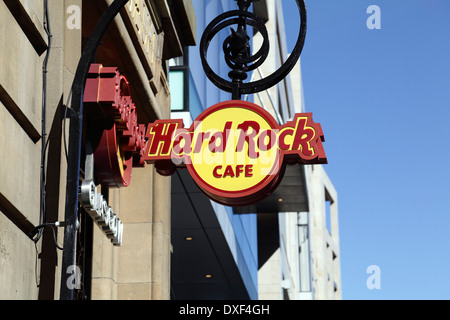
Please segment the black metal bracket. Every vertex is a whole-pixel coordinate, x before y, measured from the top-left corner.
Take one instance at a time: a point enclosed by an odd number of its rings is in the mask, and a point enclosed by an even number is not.
[[[301,22],[298,38],[295,46],[291,54],[282,66],[269,76],[256,81],[244,83],[247,78],[247,73],[256,69],[263,64],[269,53],[269,42],[268,33],[263,20],[248,10],[251,4],[260,0],[236,0],[239,10],[230,11],[220,15],[211,21],[203,33],[200,44],[200,56],[205,73],[212,83],[222,90],[232,93],[232,99],[240,100],[242,94],[250,94],[259,92],[267,89],[275,85],[287,76],[294,67],[300,57],[305,42],[307,21],[306,16],[306,9],[304,0],[295,0],[299,10]],[[224,57],[227,64],[231,69],[228,75],[231,81],[225,80],[213,71],[207,60],[207,51],[212,40],[219,31],[232,25],[237,25],[236,29],[231,29],[231,34],[225,40],[223,44]],[[247,33],[246,26],[254,27],[263,36],[263,42],[261,48],[253,55],[251,55],[249,42],[250,38]]]
[[[85,85],[88,72],[91,64],[95,57],[96,52],[102,38],[108,27],[116,16],[129,0],[115,0],[107,9],[97,24],[87,43],[79,61],[72,86],[72,93],[69,136],[69,148],[66,189],[64,240],[61,273],[60,300],[74,300],[74,289],[68,285],[71,274],[67,273],[68,268],[75,265],[76,241],[76,234],[78,226],[78,201],[79,181],[80,179],[79,172],[81,157],[82,126],[83,120],[83,98]]]

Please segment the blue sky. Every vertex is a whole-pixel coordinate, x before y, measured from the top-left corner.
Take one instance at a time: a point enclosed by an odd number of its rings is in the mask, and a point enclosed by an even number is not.
[[[450,0],[306,0],[308,15],[308,27],[306,43],[301,58],[306,110],[314,113],[314,120],[322,125],[326,140],[324,144],[329,163],[324,167],[338,192],[339,206],[341,265],[343,299],[450,299],[450,148]],[[368,290],[365,282],[370,275],[366,271],[369,265],[378,265],[381,272],[381,289]],[[366,22],[371,15],[365,12],[371,4],[380,7],[381,29],[368,30]],[[285,15],[286,23],[299,20],[295,0],[283,0],[283,4],[290,8]],[[287,38],[297,38],[293,31]]]

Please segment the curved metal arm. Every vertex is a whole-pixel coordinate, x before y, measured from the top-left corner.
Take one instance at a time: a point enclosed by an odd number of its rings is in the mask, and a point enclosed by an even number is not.
[[[115,0],[107,9],[97,24],[87,43],[79,61],[72,87],[71,113],[70,120],[68,160],[66,189],[65,220],[64,239],[61,276],[60,300],[74,300],[74,287],[69,285],[71,274],[67,272],[68,268],[75,265],[76,241],[76,233],[78,217],[78,200],[79,178],[82,133],[83,113],[83,97],[86,80],[90,65],[94,58],[99,44],[104,34],[112,21],[129,0]]]

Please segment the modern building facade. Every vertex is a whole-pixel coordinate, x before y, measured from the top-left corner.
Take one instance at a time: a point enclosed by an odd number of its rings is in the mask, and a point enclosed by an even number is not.
[[[171,286],[172,285],[172,299],[258,299],[257,271],[258,267],[257,219],[255,214],[243,215],[234,215],[233,208],[220,205],[208,199],[195,184],[186,170],[179,170],[172,176],[172,239],[173,245]],[[198,45],[189,47],[183,59],[173,60],[170,74],[172,98],[172,118],[183,118],[185,127],[189,127],[198,115],[207,108],[222,101],[231,100],[231,95],[215,87],[207,78],[201,64]],[[222,13],[236,9],[236,2],[232,0],[220,1],[195,0],[193,4],[197,17],[197,38],[199,43],[203,32],[210,21]],[[220,33],[212,41],[209,47],[208,58],[213,68],[226,73],[228,69],[223,58],[222,44],[228,33]],[[180,91],[184,95],[177,96]]]
[[[177,170],[171,177],[159,174],[154,165],[141,163],[139,143],[144,125],[160,119],[181,118],[188,127],[202,111],[219,102],[231,99],[231,95],[216,88],[206,77],[200,61],[198,44],[205,28],[211,20],[220,14],[237,8],[235,0],[130,0],[110,25],[99,46],[88,77],[84,99],[83,132],[79,170],[79,199],[75,265],[63,270],[64,227],[56,224],[65,220],[67,190],[68,148],[71,111],[71,87],[82,52],[99,19],[113,0],[5,0],[0,2],[0,37],[6,45],[0,47],[0,153],[3,163],[0,174],[0,299],[46,300],[59,299],[62,286],[71,287],[77,299],[121,300],[214,299],[340,299],[341,293],[337,193],[321,165],[289,166],[281,184],[273,194],[254,205],[234,208],[217,204],[202,193],[186,170]],[[267,91],[242,98],[261,105],[281,123],[292,119],[294,113],[306,112],[299,63],[286,79]],[[272,48],[266,63],[252,74],[254,79],[272,73],[288,56],[281,0],[260,0],[251,7],[266,23]],[[227,34],[219,33],[210,44],[208,54],[209,63],[220,73],[226,75],[229,70],[223,58],[222,44]],[[257,49],[261,39],[257,32],[252,38],[252,46]]]

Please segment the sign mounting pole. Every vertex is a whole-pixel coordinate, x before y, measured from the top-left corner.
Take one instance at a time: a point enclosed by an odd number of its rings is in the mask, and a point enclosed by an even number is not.
[[[83,115],[83,101],[84,89],[88,72],[92,61],[93,61],[99,44],[109,25],[120,11],[126,4],[129,0],[115,0],[107,9],[97,24],[87,43],[79,61],[72,87],[72,95],[71,106],[69,114],[70,119],[68,161],[66,189],[65,216],[64,239],[61,275],[60,296],[60,300],[74,300],[74,291],[75,287],[72,282],[74,278],[73,271],[77,270],[75,257],[76,251],[76,235],[78,223],[78,201],[80,172],[82,131]]]

